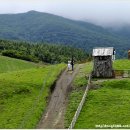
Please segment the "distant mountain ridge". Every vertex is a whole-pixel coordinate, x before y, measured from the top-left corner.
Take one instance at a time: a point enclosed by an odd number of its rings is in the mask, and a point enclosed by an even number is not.
[[[108,28],[109,31],[117,35],[126,39],[130,40],[130,25],[129,24],[125,24],[127,25],[122,26],[119,28]]]
[[[123,37],[117,33],[114,33],[114,32],[95,25],[90,23],[79,21],[72,20],[62,17],[51,14],[34,11],[30,11],[26,13],[14,14],[0,14],[0,39],[4,39],[19,40],[35,42],[46,42],[60,44],[70,45],[76,47],[81,48],[87,51],[91,51],[93,47],[98,46],[111,46],[115,47],[118,51],[118,56],[122,57],[126,56],[127,52],[127,51],[130,47],[130,39]]]

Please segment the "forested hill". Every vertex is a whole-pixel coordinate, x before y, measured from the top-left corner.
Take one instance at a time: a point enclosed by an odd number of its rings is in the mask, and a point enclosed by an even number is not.
[[[6,56],[15,58],[30,61],[34,62],[38,62],[53,63],[51,64],[55,63],[68,62],[66,61],[71,60],[72,56],[74,57],[74,61],[77,62],[85,61],[89,58],[91,58],[86,52],[80,49],[79,49],[72,47],[62,45],[58,45],[52,44],[51,45],[46,43],[32,43],[16,41],[2,40],[0,40],[0,54]]]
[[[121,27],[109,28],[107,29],[114,34],[119,35],[117,36],[124,37],[126,39],[130,40],[130,25],[128,24],[125,25]]]
[[[86,51],[90,51],[93,47],[98,46],[111,46],[115,47],[117,51],[117,55],[121,57],[126,56],[127,51],[130,47],[130,43],[129,40],[117,35],[112,32],[112,33],[106,29],[103,28],[89,23],[85,22],[70,20],[65,18],[50,14],[33,11],[30,11],[26,13],[16,14],[1,14],[0,17],[0,38],[3,39],[23,40],[26,41],[41,42],[58,43],[68,45],[73,45],[71,46],[82,48],[86,50]]]

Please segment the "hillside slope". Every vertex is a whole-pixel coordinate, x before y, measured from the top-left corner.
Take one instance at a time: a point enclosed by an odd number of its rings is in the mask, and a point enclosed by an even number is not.
[[[126,24],[126,25],[119,27],[111,28],[107,28],[108,31],[116,35],[126,39],[130,40],[130,24]]]
[[[93,47],[98,46],[114,46],[118,51],[118,53],[116,53],[122,57],[125,55],[124,52],[130,48],[129,40],[121,37],[117,35],[115,35],[106,29],[104,29],[101,27],[85,22],[70,20],[65,18],[50,14],[37,12],[35,11],[30,11],[26,13],[16,14],[6,14],[0,15],[0,38],[4,39],[8,39],[21,40],[37,42],[37,41],[41,42],[43,41],[53,43],[59,43],[68,45],[72,45],[76,47],[82,48],[88,51],[90,51]]]
[[[38,66],[36,64],[29,62],[28,62],[21,60],[16,59],[3,56],[0,56],[0,73],[3,73],[12,71],[16,71],[26,69],[35,68]]]
[[[52,86],[58,77],[61,72],[65,67],[65,64],[56,64],[58,65],[53,65],[36,68],[6,73],[1,73],[0,76],[0,129],[4,129],[10,128],[14,129],[15,128],[19,129],[26,128],[35,128],[41,117],[46,107],[48,100],[49,94],[51,94],[51,92]]]
[[[86,101],[82,109],[78,119],[75,126],[76,129],[99,129],[122,129],[129,129],[130,127],[130,126],[127,125],[130,123],[130,118],[129,120],[130,113],[129,115],[130,109],[129,110],[130,104],[129,105],[130,100],[130,83],[129,79],[127,79],[122,80],[112,80],[114,81],[109,80],[102,83],[98,84],[99,88],[97,89],[90,90],[87,97]]]

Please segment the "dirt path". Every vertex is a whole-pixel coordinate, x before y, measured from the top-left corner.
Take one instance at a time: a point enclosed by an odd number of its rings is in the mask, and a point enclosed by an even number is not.
[[[68,95],[69,88],[71,87],[71,83],[73,80],[75,76],[79,70],[79,65],[75,68],[74,72],[67,72],[67,69],[64,71],[58,80],[55,87],[54,92],[53,92],[49,103],[45,113],[42,118],[38,126],[38,129],[52,129],[50,128],[57,129],[55,128],[63,129],[64,127],[64,116],[66,107],[66,103]]]

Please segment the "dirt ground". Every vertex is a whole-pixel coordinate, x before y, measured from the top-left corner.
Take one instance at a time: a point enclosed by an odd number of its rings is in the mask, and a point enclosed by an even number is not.
[[[63,129],[64,127],[64,116],[66,108],[67,99],[69,90],[70,90],[71,84],[76,74],[78,73],[79,69],[79,64],[74,70],[74,72],[68,71],[67,70],[67,69],[63,72],[58,80],[57,80],[55,88],[51,96],[51,98],[47,107],[46,111],[42,117],[41,122],[40,120],[38,127],[36,128],[41,129],[58,129],[56,128]]]

